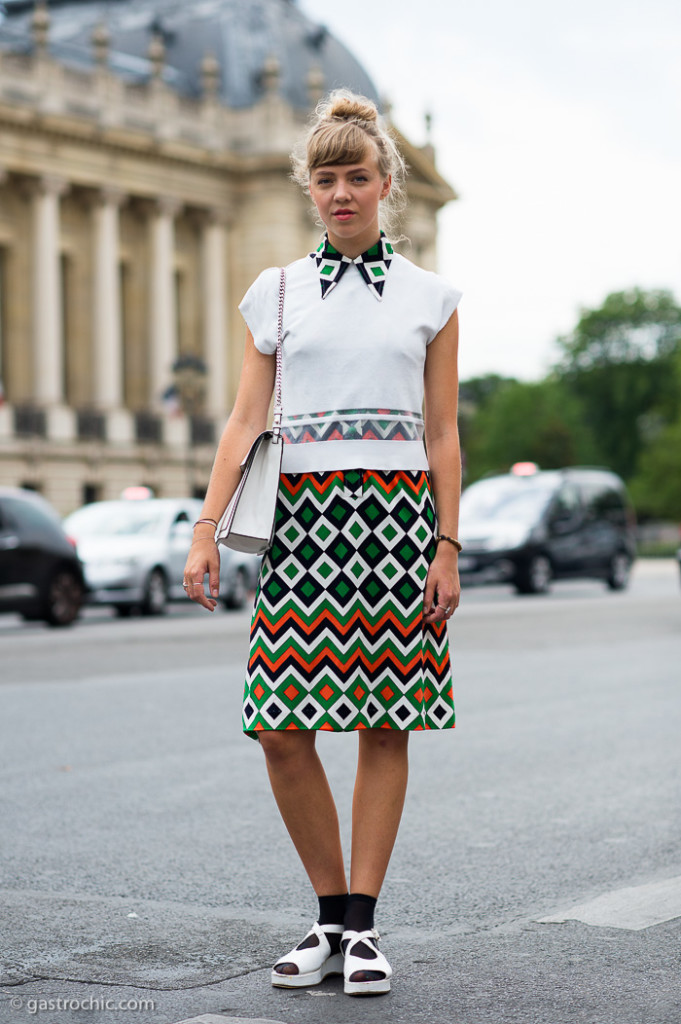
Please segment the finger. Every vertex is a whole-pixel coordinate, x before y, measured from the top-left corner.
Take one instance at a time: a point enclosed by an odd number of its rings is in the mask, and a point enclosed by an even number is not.
[[[219,594],[219,586],[220,582],[219,569],[219,564],[217,565],[211,565],[209,572],[209,586],[211,597],[217,598]]]
[[[424,621],[428,623],[437,623],[445,620],[447,616],[445,609],[441,608],[439,604],[435,604],[430,610],[429,612],[424,615]]]
[[[436,585],[434,574],[430,572],[428,572],[424,593],[423,608],[424,617],[430,615],[434,608],[435,600],[434,602]]]
[[[196,603],[206,608],[212,612],[217,603],[213,598],[206,597],[203,580],[199,581],[190,581],[187,592],[189,597]]]

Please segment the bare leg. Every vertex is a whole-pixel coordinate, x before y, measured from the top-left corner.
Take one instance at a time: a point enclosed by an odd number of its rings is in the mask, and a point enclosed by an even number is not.
[[[400,823],[406,793],[408,774],[408,732],[377,729],[359,732],[359,756],[353,803],[351,879],[350,891],[378,897],[388,865]]]
[[[264,752],[273,793],[284,822],[315,891],[318,896],[339,894],[348,891],[342,852],[337,811],[325,773],[315,747],[315,732],[292,731],[261,731],[259,736]]]

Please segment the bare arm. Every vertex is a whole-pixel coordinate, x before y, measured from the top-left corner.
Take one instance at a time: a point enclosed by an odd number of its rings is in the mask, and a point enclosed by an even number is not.
[[[247,330],[244,357],[236,401],[219,442],[200,518],[220,519],[237,485],[240,475],[240,464],[256,436],[266,427],[268,410],[273,389],[276,363],[275,356],[264,355],[256,349],[251,332]],[[212,611],[216,607],[219,588],[219,552],[214,540],[214,528],[209,524],[200,524],[194,530],[194,540],[185,566],[184,579],[190,583],[188,594],[193,600]],[[210,598],[204,595],[204,576],[209,574]]]
[[[439,532],[453,538],[457,538],[460,494],[461,490],[461,460],[457,419],[458,393],[458,315],[455,311],[449,321],[428,347],[425,369],[425,435]],[[438,544],[437,551],[429,570],[424,597],[424,621],[437,622],[448,617],[443,608],[455,609],[459,604],[460,588],[458,572],[458,550],[444,540]]]

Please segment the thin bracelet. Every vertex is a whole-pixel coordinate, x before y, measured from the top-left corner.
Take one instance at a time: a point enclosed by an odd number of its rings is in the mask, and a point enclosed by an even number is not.
[[[217,528],[218,524],[216,520],[209,518],[199,518],[193,525],[193,529],[200,524],[204,523],[206,524],[210,524]]]
[[[456,539],[446,535],[442,534],[438,534],[436,537],[436,542],[445,541],[451,544],[456,548],[458,552],[462,552],[462,544]]]

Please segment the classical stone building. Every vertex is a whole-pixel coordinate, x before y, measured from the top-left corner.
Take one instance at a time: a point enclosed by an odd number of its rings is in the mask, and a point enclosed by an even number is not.
[[[263,267],[287,262],[316,246],[319,236],[307,199],[289,182],[289,152],[316,100],[329,89],[343,84],[379,100],[371,80],[346,49],[322,27],[309,21],[292,0],[55,0],[51,3],[6,0],[0,28],[0,381],[0,483],[37,487],[64,513],[91,499],[116,497],[127,484],[148,484],[160,495],[182,494],[205,487],[215,441],[233,401],[243,348],[243,327],[236,305],[249,284]],[[397,133],[410,168],[407,255],[428,268],[436,266],[436,211],[456,196],[436,170],[431,147],[417,148]]]

